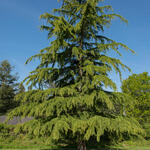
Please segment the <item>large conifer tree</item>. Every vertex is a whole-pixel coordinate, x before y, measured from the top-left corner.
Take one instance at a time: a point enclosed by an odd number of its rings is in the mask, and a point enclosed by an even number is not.
[[[112,9],[111,6],[99,6],[98,3],[102,4],[102,0],[63,0],[63,3],[60,9],[54,9],[54,14],[45,13],[40,17],[48,22],[40,28],[44,30],[48,31],[48,38],[53,40],[48,47],[41,50],[40,53],[28,59],[27,63],[36,58],[40,59],[40,63],[36,69],[25,79],[30,87],[38,87],[38,90],[31,90],[23,94],[19,94],[15,99],[21,101],[22,105],[10,113],[10,116],[34,116],[35,119],[23,125],[20,125],[17,129],[18,132],[22,132],[38,136],[45,136],[49,142],[52,139],[59,142],[68,142],[76,143],[79,150],[85,150],[87,141],[96,140],[98,143],[103,135],[117,135],[125,133],[132,134],[137,134],[142,131],[139,127],[137,122],[128,117],[123,115],[122,110],[123,106],[127,101],[126,96],[116,92],[109,92],[103,89],[109,87],[116,91],[116,85],[108,76],[109,72],[114,70],[121,75],[121,68],[126,69],[130,69],[119,61],[121,60],[109,56],[109,52],[110,50],[114,51],[120,55],[119,48],[123,48],[130,50],[126,45],[115,41],[104,36],[104,31],[105,27],[109,26],[112,20],[117,17],[126,22],[124,18],[117,14],[112,13]]]

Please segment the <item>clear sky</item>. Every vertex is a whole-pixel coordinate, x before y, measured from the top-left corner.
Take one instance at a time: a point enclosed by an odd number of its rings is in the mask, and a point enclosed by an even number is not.
[[[43,22],[39,20],[39,16],[45,12],[51,12],[53,8],[59,7],[60,4],[55,0],[0,0],[0,61],[7,59],[11,64],[15,66],[15,71],[19,73],[20,81],[24,79],[28,74],[31,71],[36,67],[36,62],[32,62],[32,63],[28,65],[24,65],[25,61],[31,56],[39,52],[39,50],[49,45],[49,41],[47,39],[47,33],[40,31],[40,26]],[[125,24],[116,19],[112,24],[110,28],[106,30],[106,35],[117,41],[122,42],[127,45],[134,50],[135,50],[136,54],[134,55],[121,49],[123,55],[120,59],[127,65],[132,69],[133,73],[137,73],[148,72],[150,73],[150,37],[150,10],[149,8],[150,4],[150,0],[106,0],[104,4],[109,4],[113,7],[115,12],[120,14],[128,20],[128,25]],[[119,77],[112,73],[111,77],[117,84],[119,88],[120,86]],[[130,74],[127,72],[123,72],[123,79],[127,78]]]

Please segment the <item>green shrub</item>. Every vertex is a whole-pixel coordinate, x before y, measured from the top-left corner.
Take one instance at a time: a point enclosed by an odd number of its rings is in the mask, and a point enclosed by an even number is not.
[[[0,124],[0,138],[5,138],[9,137],[13,134],[12,130],[13,132],[13,126],[4,124]]]

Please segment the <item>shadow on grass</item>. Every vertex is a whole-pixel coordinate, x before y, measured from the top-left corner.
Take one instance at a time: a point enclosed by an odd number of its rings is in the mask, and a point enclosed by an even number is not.
[[[91,148],[87,148],[87,150],[122,150],[124,149],[112,148],[102,148],[98,149],[94,148],[95,149]],[[60,148],[56,149],[40,149],[43,150],[76,150],[78,149],[66,148]]]
[[[77,148],[74,148],[68,147],[66,148],[30,148],[34,150],[34,149],[39,150],[77,150]],[[114,148],[106,147],[104,148],[100,147],[102,148],[98,147],[100,148],[87,148],[87,150],[124,150],[120,148]],[[11,148],[7,148],[0,145],[0,149],[3,149],[1,150],[6,149],[4,150],[9,149]],[[29,150],[29,148],[20,148],[23,150]],[[13,148],[13,150],[18,150],[18,148]]]
[[[106,147],[98,147],[100,148],[96,147],[98,148],[87,148],[87,150],[124,150],[120,148]],[[69,147],[65,148],[61,148],[49,149],[40,149],[43,150],[77,150],[77,148],[74,148]]]

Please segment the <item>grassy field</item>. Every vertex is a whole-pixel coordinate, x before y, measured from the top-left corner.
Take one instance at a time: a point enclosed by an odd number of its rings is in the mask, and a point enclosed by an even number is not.
[[[35,150],[33,149],[40,150],[46,150],[53,149],[57,146],[45,144],[43,142],[42,143],[40,139],[31,140],[27,139],[29,140],[25,139],[16,139],[18,140],[10,138],[6,140],[2,139],[0,139],[0,150],[17,150],[22,149],[20,150],[26,149],[31,150],[29,149]]]
[[[55,150],[53,149],[58,150],[74,150],[76,149],[68,148],[55,148],[50,145],[35,144],[23,143],[19,144],[21,143],[11,143],[7,144],[9,143],[5,144],[7,143],[4,144],[0,143],[0,150]],[[87,147],[87,150],[150,150],[150,145],[144,146],[146,145],[135,146],[130,145],[126,146],[117,146],[110,148],[97,148],[99,149],[90,148],[88,149]]]
[[[150,150],[150,146],[148,147],[130,147],[124,150]]]
[[[120,150],[150,150],[150,142],[145,140],[140,140],[142,141],[139,140],[137,141],[130,141],[124,142],[116,146],[116,150],[118,148]]]
[[[17,139],[12,136],[8,138],[7,139],[7,140],[3,138],[0,138],[0,150],[55,150],[75,150],[77,149],[68,148],[62,149],[64,148],[57,148],[56,145],[49,144],[45,144],[46,139],[42,141],[42,139],[37,139],[31,140],[28,138],[22,137],[24,136],[17,138]],[[150,141],[143,140],[141,139],[142,140],[130,141],[126,141],[121,143],[114,146],[109,147],[105,148],[87,148],[87,150],[150,150]]]
[[[3,147],[0,146],[0,150],[76,150],[74,149],[69,149],[71,148],[67,149],[53,149],[46,147],[44,148],[40,147],[42,148],[36,147],[15,147],[17,148],[13,147],[7,147],[3,146],[5,147],[1,146]],[[86,149],[89,150],[150,150],[150,146],[148,147],[131,147],[127,148],[113,149]]]

